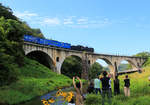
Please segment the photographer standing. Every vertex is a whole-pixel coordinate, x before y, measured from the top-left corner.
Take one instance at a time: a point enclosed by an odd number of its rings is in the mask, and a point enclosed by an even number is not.
[[[129,80],[128,75],[126,75],[124,81],[125,85],[124,83],[124,92],[125,96],[130,96],[130,87],[129,89],[130,85],[130,78]]]
[[[109,105],[111,105],[111,96],[109,88],[110,87],[109,82],[110,78],[108,77],[107,76],[107,72],[105,71],[104,70],[103,75],[105,77],[100,78],[100,79],[102,83],[102,105],[104,105],[105,100],[105,96],[106,94],[109,102]]]

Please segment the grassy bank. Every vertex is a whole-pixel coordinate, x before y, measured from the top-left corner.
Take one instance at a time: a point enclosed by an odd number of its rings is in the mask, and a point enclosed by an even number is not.
[[[63,75],[55,74],[57,73],[53,72],[49,69],[35,61],[31,60],[27,58],[25,58],[25,64],[24,66],[20,68],[16,66],[17,76],[18,74],[19,79],[15,82],[11,84],[6,86],[0,87],[0,103],[4,103],[13,104],[20,103],[20,102],[29,100],[37,96],[40,96],[44,94],[49,92],[50,91],[57,90],[57,88],[68,87],[66,86],[71,86],[72,82],[73,81],[69,78]]]
[[[124,97],[123,91],[124,81],[123,83],[124,75],[120,77],[121,87],[121,95],[117,96],[116,95],[113,99],[113,101],[112,105],[149,105],[150,103],[150,85],[149,87],[150,82],[148,80],[148,76],[150,76],[150,66],[148,66],[144,68],[144,72],[140,73],[137,73],[129,74],[129,77],[131,81],[130,92],[131,92],[131,96],[129,97]]]
[[[137,73],[129,74],[129,77],[131,81],[130,92],[131,92],[131,96],[129,97],[125,97],[123,91],[124,83],[124,79],[125,75],[123,75],[119,77],[120,81],[121,94],[117,96],[114,96],[112,99],[112,105],[150,105],[150,85],[149,87],[150,81],[148,81],[148,76],[150,76],[150,66],[148,66],[144,68],[144,72],[140,73]],[[90,94],[87,96],[86,105],[101,105],[101,97],[100,95],[98,96],[94,94]],[[108,105],[108,103],[105,104]],[[112,86],[113,88],[113,83]],[[92,101],[93,100],[95,101]]]

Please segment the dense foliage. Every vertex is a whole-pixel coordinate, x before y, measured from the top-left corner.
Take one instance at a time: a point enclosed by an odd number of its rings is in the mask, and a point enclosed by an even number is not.
[[[138,57],[142,57],[146,58],[150,57],[150,52],[141,52],[139,53],[138,53],[135,55],[134,56]]]
[[[17,20],[19,19],[15,16],[13,14],[12,10],[8,7],[3,6],[1,2],[0,5],[0,17],[2,17],[2,16],[6,18],[6,19],[10,19]]]
[[[129,64],[120,64],[118,68],[118,71],[122,71],[132,69],[132,66]]]
[[[40,29],[36,29],[30,28],[28,24],[26,22],[22,22],[22,25],[25,30],[26,30],[25,34],[30,35],[36,36],[39,37],[44,38],[44,36],[41,31]]]
[[[29,25],[25,22],[23,22],[18,18],[14,15],[13,16],[13,11],[8,7],[3,6],[0,2],[0,18],[3,17],[6,19],[10,19],[15,20],[20,23],[25,30],[25,33],[23,34],[27,34],[40,37],[43,38],[44,37],[40,29],[34,29],[29,27],[31,26],[27,26]]]
[[[0,53],[1,51],[0,56],[0,85],[4,85],[9,84],[16,80],[17,80],[17,76],[16,71],[17,71],[16,66],[23,66],[24,62],[24,53],[22,48],[23,42],[23,40],[22,39],[24,34],[28,34],[37,36],[42,37],[43,37],[42,33],[41,33],[40,29],[31,29],[26,23],[21,21],[15,16],[13,14],[12,10],[8,7],[3,6],[0,2]]]
[[[71,78],[74,76],[78,76],[81,77],[82,67],[82,62],[80,58],[75,56],[70,56],[68,57],[67,57],[62,65],[61,72],[63,74]]]
[[[2,82],[2,84],[6,84],[10,83],[18,78],[17,77],[15,74],[15,67],[14,65],[18,66],[22,66],[23,64],[24,54],[23,56],[22,43],[23,45],[22,37],[24,34],[24,30],[22,26],[18,21],[10,19],[6,19],[3,17],[1,17],[0,20],[0,50],[1,54],[0,59],[0,79]]]
[[[100,75],[103,69],[103,67],[98,63],[96,62],[90,67],[89,72],[89,79],[93,79],[97,77],[99,75]]]
[[[145,63],[144,63],[143,67],[150,66],[150,52],[143,52],[139,53],[133,56],[148,58],[147,59]]]
[[[67,58],[66,58],[63,64],[62,63],[61,73],[71,78],[74,76],[78,76],[81,77],[82,69],[82,62],[80,58],[75,56],[71,56]],[[103,70],[103,68],[99,63],[95,62],[89,69],[88,74],[89,72],[88,76],[89,74],[89,79],[93,79],[100,74]]]

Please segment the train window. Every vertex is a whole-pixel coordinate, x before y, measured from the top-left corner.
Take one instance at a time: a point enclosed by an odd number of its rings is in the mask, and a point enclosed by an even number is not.
[[[59,62],[59,57],[58,58],[57,56],[56,61]]]

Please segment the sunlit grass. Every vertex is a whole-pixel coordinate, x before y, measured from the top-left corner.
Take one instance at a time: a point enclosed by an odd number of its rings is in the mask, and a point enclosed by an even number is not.
[[[130,89],[131,95],[130,97],[125,97],[123,92],[124,84],[124,79],[125,75],[119,76],[120,81],[120,85],[121,93],[120,95],[114,96],[113,97],[111,100],[112,100],[112,105],[150,105],[150,85],[149,87],[150,81],[148,81],[148,76],[150,76],[150,67],[145,67],[144,70],[144,72],[140,73],[137,72],[137,73],[128,74],[130,79],[131,83]],[[85,101],[86,105],[101,105],[101,96],[98,96],[94,94],[92,94],[87,96],[87,100]],[[113,89],[113,81],[112,83],[112,91]],[[106,100],[106,105],[108,105],[108,103]],[[92,101],[93,100],[95,101]]]

